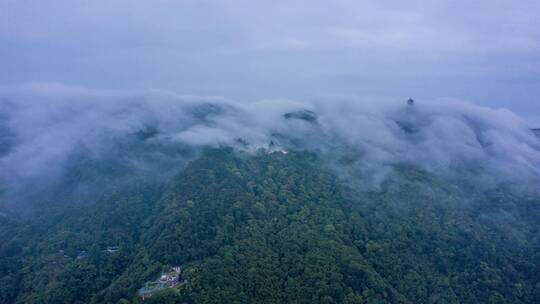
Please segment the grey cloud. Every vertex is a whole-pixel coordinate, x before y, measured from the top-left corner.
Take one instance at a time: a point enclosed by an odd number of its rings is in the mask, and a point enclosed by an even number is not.
[[[540,110],[538,102],[540,75],[540,28],[538,24],[540,7],[537,1],[407,1],[360,1],[345,0],[331,1],[167,1],[93,1],[79,2],[60,0],[51,2],[7,0],[0,3],[0,84],[14,85],[32,82],[58,82],[89,87],[134,90],[160,89],[194,95],[218,95],[244,101],[277,98],[303,99],[324,96],[416,96],[425,98],[454,97],[488,106],[510,108],[537,123]]]
[[[36,84],[27,86],[5,87],[0,90],[3,128],[9,135],[0,137],[9,148],[0,157],[1,177],[5,180],[21,180],[53,176],[52,172],[61,170],[67,160],[78,149],[85,148],[95,159],[105,154],[124,138],[143,132],[144,142],[193,147],[230,146],[250,153],[261,147],[269,149],[306,149],[320,152],[323,157],[336,160],[348,155],[355,161],[345,166],[351,173],[369,177],[377,182],[384,178],[395,164],[411,163],[434,172],[443,173],[461,168],[473,168],[499,181],[537,184],[540,177],[540,142],[523,119],[507,110],[487,108],[450,100],[420,101],[410,107],[402,100],[383,99],[327,100],[300,102],[285,100],[269,100],[253,103],[241,103],[219,98],[182,96],[160,91],[119,91],[95,90],[52,84]]]

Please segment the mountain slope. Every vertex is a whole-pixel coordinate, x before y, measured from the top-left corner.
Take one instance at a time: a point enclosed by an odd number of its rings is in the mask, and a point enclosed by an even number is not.
[[[155,279],[164,267],[182,264],[187,283],[178,288],[162,291],[144,302],[169,303],[498,303],[534,303],[540,299],[538,223],[538,198],[522,197],[512,192],[488,193],[455,187],[444,180],[410,165],[395,166],[393,175],[376,189],[349,186],[351,181],[338,178],[317,155],[304,152],[243,154],[227,149],[209,149],[169,181],[159,182],[146,178],[128,179],[114,170],[99,171],[99,164],[90,163],[78,169],[89,173],[82,179],[113,177],[109,186],[96,191],[95,199],[72,208],[65,208],[76,197],[68,191],[58,201],[60,211],[42,209],[40,225],[30,222],[1,222],[14,235],[2,234],[1,269],[2,281],[1,296],[4,303],[105,303],[140,302],[136,292],[147,281]],[[103,250],[112,245],[119,246],[119,251],[109,254]],[[495,215],[505,211],[505,225]],[[89,256],[76,259],[83,249]]]

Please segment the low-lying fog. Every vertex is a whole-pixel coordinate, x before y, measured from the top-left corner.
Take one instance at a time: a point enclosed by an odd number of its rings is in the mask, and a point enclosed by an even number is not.
[[[136,138],[140,146],[151,145],[153,157],[139,158],[135,152],[130,163],[152,171],[152,162],[167,154],[156,148],[174,145],[193,148],[227,146],[250,153],[262,147],[270,150],[293,149],[313,151],[330,158],[348,157],[354,163],[347,170],[359,170],[358,175],[379,181],[398,163],[411,163],[433,172],[444,172],[458,168],[473,168],[496,182],[509,182],[536,185],[540,174],[540,142],[526,122],[509,110],[477,106],[454,100],[416,100],[409,104],[406,99],[387,99],[313,100],[309,101],[269,100],[246,104],[220,98],[184,96],[158,91],[118,91],[96,90],[52,84],[37,84],[0,89],[0,177],[5,193],[15,187],[49,181],[59,174],[73,154],[85,150],[91,158],[111,157],[111,150],[119,148],[117,143],[128,138]],[[112,155],[131,155],[133,148],[123,152],[115,151]],[[175,154],[167,159],[182,158],[184,154]]]

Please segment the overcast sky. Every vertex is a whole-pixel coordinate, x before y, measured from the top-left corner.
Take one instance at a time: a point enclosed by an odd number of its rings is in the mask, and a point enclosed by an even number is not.
[[[421,100],[449,97],[494,107],[506,107],[540,123],[540,1],[536,0],[449,0],[429,1],[289,0],[285,1],[227,0],[206,1],[138,0],[77,1],[73,0],[0,0],[0,86],[34,82],[51,82],[95,88],[118,89],[163,89],[183,94],[220,96],[247,101],[268,98],[304,99],[333,96],[364,96],[414,97]]]

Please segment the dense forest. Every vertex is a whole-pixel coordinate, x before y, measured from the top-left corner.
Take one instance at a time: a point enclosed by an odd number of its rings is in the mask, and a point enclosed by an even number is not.
[[[253,154],[220,148],[206,150],[167,178],[141,174],[136,176],[127,168],[107,160],[97,161],[81,158],[76,160],[66,176],[34,206],[30,216],[20,217],[3,212],[0,217],[0,303],[143,303],[137,292],[147,281],[155,279],[167,266],[182,265],[185,283],[156,293],[144,303],[538,303],[540,299],[540,282],[539,197],[503,189],[488,192],[455,184],[412,165],[403,164],[394,166],[392,175],[377,187],[353,187],[315,154],[306,152],[262,150]],[[92,189],[73,190],[77,184],[95,185]]]

